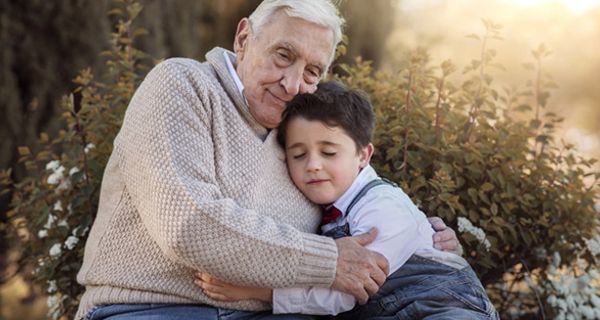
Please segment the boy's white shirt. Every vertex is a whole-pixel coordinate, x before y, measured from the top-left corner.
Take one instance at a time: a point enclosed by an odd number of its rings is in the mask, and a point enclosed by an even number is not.
[[[399,269],[413,254],[432,259],[459,269],[468,265],[466,261],[457,255],[434,249],[432,237],[434,232],[426,217],[400,188],[392,188],[388,186],[375,186],[376,191],[367,192],[354,206],[347,215],[346,210],[358,192],[369,182],[378,178],[377,174],[371,166],[367,166],[359,173],[348,190],[333,204],[346,216],[322,227],[323,232],[347,223],[351,234],[356,235],[368,232],[371,228],[376,227],[378,231],[377,238],[366,247],[385,256],[388,261],[391,274]],[[297,313],[317,315],[329,314],[334,315],[354,308],[356,301],[353,296],[327,288],[309,287],[311,288],[285,288],[273,290],[273,314],[290,313]]]

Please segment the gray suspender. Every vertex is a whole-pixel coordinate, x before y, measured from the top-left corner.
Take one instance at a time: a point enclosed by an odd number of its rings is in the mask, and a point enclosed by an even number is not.
[[[397,184],[385,178],[380,177],[380,178],[371,181],[363,187],[353,199],[347,208],[344,213],[344,217],[345,215],[346,217],[356,203],[371,189],[376,186],[380,185],[385,184],[389,185],[393,187],[397,187]]]
[[[397,184],[387,179],[383,178],[379,178],[371,181],[363,187],[353,199],[344,213],[344,217],[346,217],[355,204],[371,189],[376,186],[380,185],[385,184],[389,185],[393,187],[397,187]],[[324,236],[328,236],[337,239],[342,237],[351,236],[350,232],[349,223],[346,222],[345,225],[335,227],[323,233]]]

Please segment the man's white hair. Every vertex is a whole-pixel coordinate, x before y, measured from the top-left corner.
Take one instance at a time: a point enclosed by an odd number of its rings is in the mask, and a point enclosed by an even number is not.
[[[264,0],[249,17],[250,23],[254,36],[258,35],[262,27],[268,23],[270,17],[281,9],[288,17],[295,17],[331,29],[334,37],[334,47],[330,61],[333,59],[335,48],[341,40],[342,34],[342,28],[344,23],[344,19],[338,15],[337,8],[331,0]]]

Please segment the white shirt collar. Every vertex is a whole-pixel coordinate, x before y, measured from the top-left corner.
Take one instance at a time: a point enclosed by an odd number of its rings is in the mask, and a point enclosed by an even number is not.
[[[223,54],[225,58],[225,62],[228,70],[236,85],[241,95],[245,98],[243,94],[244,86],[235,69],[233,65],[233,63],[232,59],[235,59],[235,55],[227,51],[224,51]]]
[[[338,209],[345,215],[346,214],[346,210],[357,193],[367,184],[371,181],[378,178],[378,176],[374,169],[368,164],[366,167],[362,169],[354,180],[350,187],[343,193],[341,197],[336,200],[333,205]]]

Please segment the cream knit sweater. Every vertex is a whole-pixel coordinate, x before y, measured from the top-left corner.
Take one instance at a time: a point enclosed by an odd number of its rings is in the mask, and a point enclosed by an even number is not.
[[[77,278],[86,288],[76,318],[83,316],[95,305],[124,303],[174,303],[203,304],[245,310],[263,310],[271,307],[253,300],[231,303],[216,302],[205,296],[192,280],[195,271],[204,271],[224,280],[244,285],[269,287],[310,286],[330,286],[335,276],[337,249],[333,239],[312,234],[316,229],[320,219],[319,211],[295,188],[288,177],[283,154],[276,142],[274,131],[269,132],[255,122],[227,70],[222,49],[216,48],[207,54],[205,63],[179,58],[166,60],[155,67],[148,75],[130,102],[122,128],[114,142],[114,149],[104,173],[98,213],[86,244],[83,264]]]

